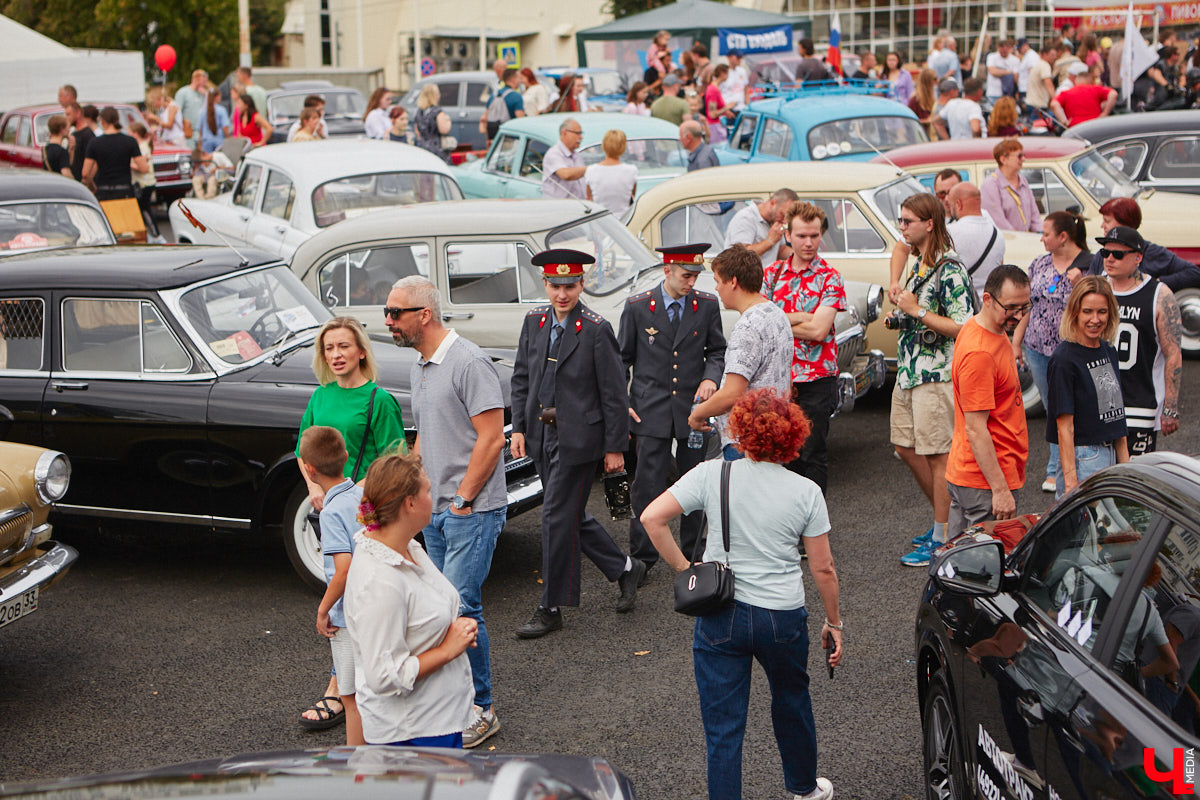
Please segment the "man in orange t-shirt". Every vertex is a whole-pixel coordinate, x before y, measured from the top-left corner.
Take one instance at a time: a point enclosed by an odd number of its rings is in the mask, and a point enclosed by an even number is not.
[[[980,312],[964,324],[955,342],[951,376],[954,396],[955,424],[946,475],[951,502],[947,531],[948,540],[974,524],[991,519],[1007,519],[1015,516],[1017,491],[1024,485],[1028,448],[1028,436],[1020,382],[1013,350],[1008,335],[1030,308],[1030,282],[1026,273],[1016,266],[1003,265],[994,269],[987,278]]]

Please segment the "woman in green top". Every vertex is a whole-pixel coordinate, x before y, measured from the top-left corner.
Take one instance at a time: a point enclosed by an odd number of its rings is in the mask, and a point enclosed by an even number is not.
[[[316,336],[313,369],[320,385],[313,393],[302,419],[300,434],[313,425],[330,426],[341,432],[349,455],[343,473],[345,477],[361,481],[372,462],[382,454],[397,447],[407,453],[401,409],[395,399],[386,391],[377,386],[378,368],[368,339],[359,320],[348,317],[338,317],[326,321]],[[326,729],[344,721],[344,709],[339,699],[335,675],[331,677],[325,695],[301,715],[301,725],[311,729]],[[297,445],[297,460],[308,488],[310,502],[316,511],[322,508],[325,494],[319,485],[309,480],[300,460]],[[370,427],[367,432],[368,410]],[[365,450],[359,459],[359,449]]]

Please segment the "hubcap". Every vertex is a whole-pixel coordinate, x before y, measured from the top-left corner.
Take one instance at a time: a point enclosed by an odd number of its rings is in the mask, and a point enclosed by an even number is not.
[[[1176,296],[1180,309],[1182,326],[1181,347],[1185,352],[1194,353],[1200,352],[1200,290],[1194,289],[1182,289]]]
[[[320,543],[315,532],[307,519],[307,514],[313,510],[310,502],[307,498],[300,504],[293,522],[292,533],[297,551],[307,570],[320,579],[324,580],[324,562]]]
[[[930,795],[941,800],[952,800],[960,796],[954,783],[954,766],[958,756],[952,712],[944,695],[940,693],[934,699],[926,725],[925,743],[927,758],[927,779],[930,790]]]

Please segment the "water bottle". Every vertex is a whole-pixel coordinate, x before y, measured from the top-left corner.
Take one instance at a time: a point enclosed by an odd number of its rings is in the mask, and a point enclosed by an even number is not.
[[[687,445],[689,449],[698,450],[703,448],[704,444],[704,434],[702,431],[691,429],[688,436]],[[693,406],[693,411],[699,404],[697,401]]]

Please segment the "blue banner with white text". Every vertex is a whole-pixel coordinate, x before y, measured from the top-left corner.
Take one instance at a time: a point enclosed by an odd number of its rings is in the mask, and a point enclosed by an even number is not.
[[[791,25],[785,24],[779,26],[747,29],[738,29],[722,28],[718,29],[720,55],[727,55],[730,50],[736,49],[744,55],[749,54],[769,53],[791,51],[793,47],[793,30]]]

